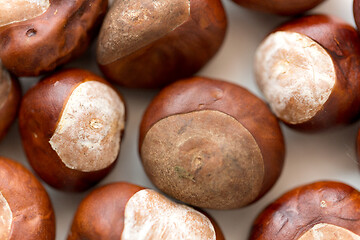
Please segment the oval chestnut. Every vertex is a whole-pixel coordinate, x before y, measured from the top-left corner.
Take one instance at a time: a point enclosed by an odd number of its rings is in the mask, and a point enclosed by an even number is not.
[[[311,131],[317,131],[343,124],[349,124],[358,118],[360,110],[360,98],[358,93],[360,89],[360,83],[357,78],[360,73],[360,39],[356,30],[348,24],[334,17],[322,15],[313,15],[296,19],[286,23],[276,29],[269,35],[265,39],[257,49],[255,61],[255,72],[258,85],[276,116],[289,126],[298,130]]]
[[[256,219],[249,239],[254,240],[292,239],[301,240],[318,240],[339,239],[360,240],[360,193],[352,187],[342,183],[325,181],[323,182],[317,182],[296,188],[286,193],[267,207]]]
[[[125,123],[125,106],[122,98],[116,90],[103,79],[88,71],[77,69],[72,69],[59,72],[44,79],[27,92],[22,101],[19,116],[19,123],[23,146],[30,164],[42,179],[53,187],[64,190],[75,191],[85,190],[99,181],[108,174],[115,164],[120,148],[120,143]]]
[[[25,238],[28,240],[37,240],[42,239],[55,240],[55,217],[51,202],[47,193],[44,188],[34,175],[30,173],[27,169],[20,164],[4,157],[0,157],[0,215],[1,219],[0,230],[0,239],[5,240],[20,240]]]
[[[175,203],[153,190],[143,188],[129,183],[121,182],[106,185],[91,192],[80,204],[74,217],[70,232],[68,236],[68,240],[75,240],[86,239],[90,240],[101,239],[113,240],[154,239],[160,240],[171,239],[188,239],[195,240],[197,239],[220,240],[224,239],[222,232],[215,222],[208,216],[187,206]]]
[[[93,35],[98,28],[107,10],[108,0],[82,0],[74,1],[52,0],[14,0],[10,1],[0,1],[0,8],[5,14],[0,14],[0,58],[7,69],[14,74],[18,76],[36,76],[53,70],[58,66],[63,64],[83,53],[87,48]]]
[[[219,49],[224,39],[227,25],[226,15],[220,0],[166,0],[162,1],[142,0],[134,0],[126,1],[116,0],[113,4],[105,18],[100,32],[97,50],[97,61],[104,75],[110,80],[127,87],[156,88],[164,86],[177,79],[191,76],[207,63]]]
[[[21,97],[21,92],[19,83],[17,79],[8,72],[0,62],[0,120],[0,141],[4,137],[8,130],[8,129],[15,119],[17,115]]]
[[[139,149],[144,168],[149,178],[160,190],[177,199],[194,206],[217,209],[227,209],[238,208],[249,204],[258,199],[270,189],[280,175],[284,159],[284,140],[276,118],[270,111],[264,102],[240,86],[222,81],[199,77],[183,80],[170,85],[164,89],[155,97],[146,110],[140,126]]]
[[[236,3],[244,7],[252,9],[258,11],[287,16],[290,15],[295,15],[300,14],[311,9],[315,7],[325,0],[291,0],[293,1],[285,0],[265,0],[267,1],[261,0],[232,0]]]

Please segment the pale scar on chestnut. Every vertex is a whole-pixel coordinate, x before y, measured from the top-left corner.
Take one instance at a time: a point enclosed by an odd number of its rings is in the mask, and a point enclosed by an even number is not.
[[[302,34],[291,32],[279,31],[269,35],[262,43],[259,47],[256,53],[255,64],[256,79],[259,86],[265,97],[269,102],[272,109],[279,118],[291,124],[297,124],[305,122],[315,116],[317,112],[321,110],[328,99],[333,89],[336,80],[336,76],[334,64],[330,56],[325,49],[312,39]]]
[[[317,224],[301,236],[298,240],[360,240],[360,236],[355,234],[347,229],[337,226],[331,224],[321,223],[322,224]]]
[[[1,192],[0,193],[0,239],[4,240],[8,240],[10,237],[12,223],[13,219],[12,212],[8,203],[4,196],[3,196]]]
[[[187,21],[190,17],[190,0],[129,0],[125,1],[119,0],[114,2],[107,15],[104,21],[102,29],[99,36],[99,46],[97,54],[98,62],[103,65],[109,64],[136,51],[162,37]]]
[[[145,189],[137,192],[131,197],[126,205],[125,210],[124,228],[121,240],[146,239],[156,239],[160,240],[165,239],[194,240],[215,240],[216,236],[214,227],[209,219],[201,213],[185,205],[175,203],[153,190]]]
[[[41,15],[46,12],[50,5],[50,0],[0,0],[0,27],[8,25],[14,23],[29,20]]]

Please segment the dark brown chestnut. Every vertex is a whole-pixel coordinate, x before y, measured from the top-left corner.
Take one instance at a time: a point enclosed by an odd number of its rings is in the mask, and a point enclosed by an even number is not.
[[[217,209],[227,209],[238,208],[249,204],[260,198],[271,188],[278,178],[282,169],[284,158],[284,143],[282,133],[276,118],[270,111],[264,102],[243,88],[234,84],[222,81],[199,77],[183,80],[170,85],[161,91],[153,100],[148,107],[143,117],[140,128],[139,149],[144,168],[149,178],[160,190],[177,199],[194,206]]]
[[[224,240],[223,234],[215,221],[201,213],[187,206],[175,203],[164,196],[151,189],[146,189],[129,183],[121,182],[117,182],[101,187],[91,192],[81,203],[75,215],[68,238],[68,240],[79,240],[83,239],[92,240],[100,239],[113,240],[155,239],[159,240],[172,239],[177,239],[181,240],[190,239],[194,240],[199,239],[220,240]]]
[[[64,190],[75,191],[85,190],[99,181],[108,174],[115,164],[120,148],[120,141],[123,134],[125,122],[125,106],[122,98],[116,90],[102,78],[88,71],[77,69],[72,69],[59,72],[44,79],[27,92],[22,101],[19,116],[19,123],[23,146],[30,164],[42,179],[53,187]]]
[[[357,27],[359,30],[360,22],[360,1],[358,0],[354,0],[353,3],[353,9],[354,19]]]
[[[252,9],[258,11],[287,16],[300,14],[311,9],[315,7],[325,0],[290,0],[292,1],[286,0],[232,0],[236,3],[244,7]]]
[[[355,189],[345,184],[337,182],[323,181],[325,182],[317,182],[296,188],[286,193],[267,207],[256,219],[249,239],[254,240],[294,239],[299,240],[324,240],[335,239],[360,240],[360,193]]]
[[[348,24],[332,16],[320,15],[311,15],[290,21],[277,28],[261,43],[256,52],[255,69],[257,83],[271,107],[276,116],[289,126],[296,129],[306,131],[319,131],[338,125],[349,124],[358,118],[360,110],[360,83],[359,79],[360,71],[360,39],[356,30]]]
[[[81,54],[87,49],[93,34],[97,29],[106,12],[108,0],[82,0],[74,1],[52,0],[14,0],[10,1],[0,1],[0,10],[6,14],[0,14],[0,58],[7,69],[14,74],[18,76],[35,76],[53,70],[58,66],[65,63]]]
[[[20,86],[18,80],[7,71],[1,63],[0,60],[0,141],[4,137],[8,130],[8,129],[15,119],[17,115],[20,102],[21,96]]]
[[[0,157],[0,229],[0,239],[5,240],[19,240],[23,239],[32,240],[46,239],[51,240],[55,240],[55,217],[52,205],[48,195],[44,188],[34,175],[30,173],[27,169],[20,164],[12,160],[2,157]]]
[[[209,61],[221,46],[225,35],[227,24],[226,16],[220,0],[167,0],[163,1],[143,0],[132,0],[128,1],[116,0],[113,4],[104,20],[100,33],[97,51],[97,61],[103,73],[108,79],[126,87],[157,88],[170,83],[177,79],[188,77],[195,73]]]

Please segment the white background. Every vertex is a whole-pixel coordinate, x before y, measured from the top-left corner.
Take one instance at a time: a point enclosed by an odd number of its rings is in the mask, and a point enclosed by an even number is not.
[[[355,141],[359,123],[350,126],[315,134],[303,134],[282,126],[285,138],[287,154],[282,175],[276,184],[264,198],[250,206],[238,210],[222,211],[209,211],[219,224],[228,240],[247,239],[253,220],[262,209],[285,192],[299,185],[319,180],[338,180],[349,184],[360,190],[360,176],[355,154]],[[223,47],[212,60],[198,75],[221,79],[233,82],[245,87],[258,96],[262,97],[254,81],[252,62],[256,48],[267,33],[287,19],[254,12],[242,8],[228,0],[223,0],[228,15],[229,25],[227,35]],[[126,181],[147,187],[153,187],[145,175],[141,165],[137,150],[138,128],[143,113],[148,104],[157,91],[153,90],[133,90],[119,88],[127,101],[128,113],[128,120],[120,154],[116,168],[99,185],[117,181]],[[57,224],[57,240],[65,239],[75,211],[79,203],[88,192],[82,193],[65,193],[52,189],[45,184],[55,208]],[[23,152],[16,122],[11,128],[9,133],[0,144],[0,155],[11,158],[29,167]],[[328,0],[311,12],[335,15],[354,25],[351,0]],[[98,68],[95,63],[94,46],[85,56],[69,65],[90,69],[99,74]],[[24,92],[31,86],[35,84],[37,79],[28,78],[21,80]]]

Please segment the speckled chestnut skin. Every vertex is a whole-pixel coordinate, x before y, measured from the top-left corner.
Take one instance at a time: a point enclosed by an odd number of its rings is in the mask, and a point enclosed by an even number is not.
[[[50,199],[44,188],[34,175],[30,173],[27,169],[20,164],[4,157],[0,157],[0,193],[5,199],[12,212],[11,232],[7,237],[1,239],[18,240],[22,239],[35,240],[42,239],[55,240],[55,216]],[[2,215],[2,225],[6,220],[5,215]],[[5,230],[0,233],[0,237],[5,237]],[[4,230],[3,225],[0,229]]]
[[[87,48],[93,35],[97,29],[106,12],[108,0],[86,0],[72,1],[50,0],[50,5],[44,13],[34,18],[27,20],[13,23],[6,25],[0,27],[0,57],[8,70],[18,76],[35,76],[54,70],[56,67],[65,63],[84,52]]]
[[[311,9],[315,7],[325,0],[295,0],[291,1],[283,0],[269,0],[265,1],[261,0],[232,0],[236,3],[244,7],[252,9],[258,11],[287,16],[292,15],[300,14]]]
[[[0,141],[4,137],[8,129],[11,125],[15,119],[17,115],[21,97],[21,93],[20,86],[18,80],[7,71],[0,62],[0,120]]]
[[[217,209],[227,209],[238,208],[249,204],[260,198],[271,188],[278,178],[281,172],[285,154],[283,137],[276,118],[270,111],[264,102],[243,88],[232,83],[200,77],[194,77],[171,84],[160,92],[149,105],[143,117],[140,128],[139,149],[145,171],[150,179],[160,190],[177,199],[194,206]]]
[[[67,240],[74,240],[86,239],[91,240],[122,240],[127,239],[123,236],[124,224],[126,224],[125,210],[129,201],[135,194],[144,189],[143,187],[124,182],[119,182],[117,183],[111,183],[94,190],[81,202],[74,217],[72,225]],[[220,229],[214,220],[206,214],[212,224],[216,233],[216,240],[223,240],[224,237]],[[148,221],[144,222],[139,215],[137,221],[146,225]],[[156,239],[169,239],[167,233],[163,233],[165,238],[153,238]],[[155,230],[158,226],[153,226],[151,229]],[[143,214],[147,214],[147,210],[143,210]],[[176,223],[182,225],[181,220]],[[187,221],[191,221],[190,217]]]
[[[279,118],[287,125],[292,128],[303,131],[318,131],[330,128],[339,125],[343,125],[351,123],[358,119],[360,110],[360,98],[358,93],[360,90],[360,82],[357,80],[360,73],[360,39],[356,30],[350,25],[335,17],[324,15],[312,15],[303,17],[287,22],[273,31],[272,34],[281,32],[292,33],[296,33],[308,38],[325,50],[332,63],[334,70],[334,84],[326,101],[319,108],[315,115],[303,122],[299,123],[291,123],[281,117]],[[292,109],[290,101],[287,109]],[[324,96],[317,96],[318,100]],[[322,87],[320,84],[317,89]]]
[[[353,3],[353,9],[354,19],[357,27],[359,30],[360,22],[360,1],[358,0],[354,0]]]
[[[94,144],[106,142],[109,136],[98,140],[94,143],[93,137],[96,132],[106,126],[116,124],[109,120],[103,119],[102,113],[93,123],[93,115],[98,113],[101,109],[94,107],[94,100],[90,98],[84,100],[80,98],[75,101],[70,101],[78,90],[83,90],[82,92],[86,93],[91,91],[100,93],[105,91],[98,86],[102,86],[111,91],[114,96],[109,100],[114,106],[116,102],[123,101],[121,96],[110,84],[100,77],[88,71],[77,69],[71,69],[58,72],[44,79],[28,91],[24,97],[20,107],[19,120],[19,124],[22,142],[24,148],[29,162],[38,175],[48,184],[58,189],[68,191],[80,191],[85,190],[97,183],[109,173],[114,167],[120,149],[109,148],[106,152],[112,152],[113,155],[111,161],[100,167],[96,167],[96,170],[90,169],[83,170],[87,165],[96,164],[96,160],[90,161],[95,153],[99,153],[101,158],[105,154],[103,149],[97,148]],[[72,119],[70,118],[82,109],[75,109],[71,112],[67,107],[71,102],[80,106],[86,106],[90,105],[87,112],[82,112],[81,116],[85,119],[83,122],[73,124],[67,127],[74,136],[69,141],[66,135],[56,134],[59,130],[65,129],[67,119]],[[117,137],[110,139],[112,144],[116,144],[117,148],[121,148],[119,144],[125,127],[116,125],[116,129],[119,130]],[[86,89],[80,87],[90,83],[98,85],[94,89],[90,88]],[[71,164],[82,163],[79,167]],[[99,107],[105,109],[105,105]],[[58,137],[54,141],[54,136]],[[109,95],[107,91],[105,96]],[[61,143],[63,145],[55,145]]]
[[[353,188],[345,184],[337,182],[331,182],[326,181],[322,182],[317,182],[296,188],[286,193],[266,208],[257,218],[254,223],[249,240],[266,240],[285,239],[294,240],[298,239],[313,227],[319,224],[330,224],[350,231],[360,237],[360,193]],[[354,239],[352,238],[335,238],[338,239]]]
[[[191,76],[207,63],[219,49],[224,39],[227,26],[227,19],[221,1],[217,0],[185,0],[171,1],[145,1],[133,0],[129,2],[129,6],[137,6],[134,10],[128,11],[129,7],[122,7],[121,4],[128,4],[126,2],[119,0],[114,2],[105,19],[100,32],[97,53],[97,59],[101,70],[108,79],[123,86],[137,88],[158,88],[168,84],[178,79]],[[174,6],[163,7],[174,3],[179,5],[184,4],[188,5],[187,9],[181,8],[177,13]],[[115,51],[119,51],[116,57],[109,58]],[[122,29],[129,29],[134,32],[125,31],[121,33]],[[162,11],[157,10],[159,5],[164,8]],[[168,11],[175,12],[172,14]],[[121,51],[117,50],[122,47]]]

